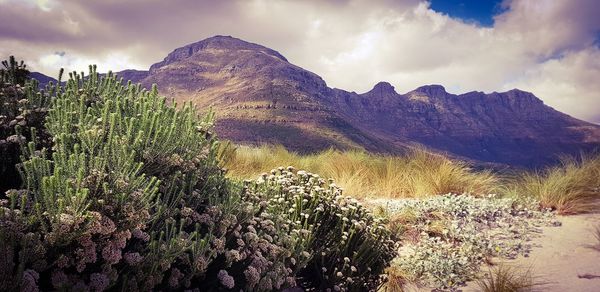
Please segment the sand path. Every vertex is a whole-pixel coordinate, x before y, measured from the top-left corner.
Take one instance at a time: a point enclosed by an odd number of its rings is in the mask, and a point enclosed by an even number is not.
[[[536,287],[534,291],[587,292],[600,292],[600,250],[591,248],[591,244],[597,246],[599,240],[595,238],[593,230],[596,226],[600,226],[600,214],[584,214],[578,215],[559,217],[562,227],[544,227],[542,236],[533,240],[534,246],[529,257],[520,257],[515,260],[508,260],[501,262],[512,267],[522,268],[529,267],[536,282],[543,282],[544,284]],[[471,283],[461,291],[479,291],[477,284]]]

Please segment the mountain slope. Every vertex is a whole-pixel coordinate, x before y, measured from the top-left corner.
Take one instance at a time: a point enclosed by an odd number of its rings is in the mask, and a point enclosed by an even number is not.
[[[122,78],[142,83],[147,88],[156,83],[161,93],[180,102],[190,101],[201,108],[213,108],[218,115],[217,131],[221,137],[239,142],[258,144],[262,143],[281,144],[291,149],[302,152],[311,152],[333,147],[344,149],[355,148],[364,148],[368,150],[393,152],[399,148],[358,129],[341,118],[333,108],[330,99],[333,92],[319,76],[292,64],[277,52],[259,45],[249,43],[230,37],[217,36],[177,49],[171,53],[161,62],[152,65],[149,71],[137,71],[129,70],[118,73]]]
[[[39,82],[39,86],[40,88],[44,88],[48,83],[53,82],[53,84],[56,84],[58,81],[56,79],[49,76],[43,74],[39,72],[30,72],[29,77],[29,78],[34,79],[35,79]]]
[[[389,83],[381,82],[368,92],[361,94],[329,88],[320,76],[289,63],[280,53],[271,49],[227,36],[216,36],[174,50],[162,61],[151,66],[148,71],[127,70],[119,73],[124,79],[142,83],[146,88],[155,82],[162,94],[174,98],[178,102],[191,102],[204,109],[212,108],[218,114],[217,131],[221,137],[241,143],[276,143],[301,152],[310,152],[333,147],[343,149],[355,148],[384,153],[400,153],[413,146],[423,145],[432,150],[477,161],[525,166],[536,166],[554,161],[561,154],[576,154],[582,151],[590,151],[600,146],[600,126],[578,120],[549,107],[531,93],[516,90],[500,93],[471,92],[459,95],[450,94],[440,85],[424,86],[405,94],[398,94]]]

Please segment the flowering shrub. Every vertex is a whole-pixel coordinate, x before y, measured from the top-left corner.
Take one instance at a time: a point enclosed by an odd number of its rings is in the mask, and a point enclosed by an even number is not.
[[[149,91],[141,89],[139,85],[125,84],[110,73],[102,78],[92,66],[88,77],[72,74],[67,83],[43,95],[49,103],[43,126],[48,136],[47,145],[32,138],[19,142],[19,168],[23,184],[21,189],[10,189],[0,203],[0,290],[81,290],[100,291],[118,289],[149,290],[223,290],[272,291],[300,285],[309,289],[360,290],[376,288],[380,281],[379,275],[395,254],[389,231],[357,202],[341,196],[341,190],[312,174],[284,171],[242,184],[228,181],[218,163],[218,142],[212,133],[212,115],[200,120],[190,103],[178,108],[158,95],[156,87]],[[38,95],[34,83],[28,83],[23,92],[33,100]]]
[[[541,226],[561,224],[553,218],[554,214],[546,210],[539,211],[539,203],[533,200],[519,201],[509,198],[497,198],[493,196],[478,198],[467,195],[455,195],[449,194],[424,200],[399,200],[386,202],[385,208],[391,215],[393,228],[401,234],[403,244],[397,258],[392,262],[392,266],[401,269],[408,279],[438,288],[454,288],[473,278],[483,263],[492,257],[514,258],[520,255],[527,255],[531,248],[530,239],[538,233]]]
[[[342,195],[342,190],[331,181],[327,181],[314,174],[303,171],[294,172],[292,166],[285,169],[281,167],[270,174],[264,174],[256,181],[248,185],[247,190],[248,194],[266,202],[265,207],[270,214],[276,214],[285,226],[292,226],[291,233],[302,238],[296,246],[296,250],[304,250],[298,254],[306,253],[306,264],[299,266],[298,276],[301,285],[307,288],[360,291],[367,290],[375,290],[382,282],[380,276],[395,254],[395,243],[391,238],[391,233],[385,226],[383,219],[375,218],[368,209],[359,204],[356,200]]]

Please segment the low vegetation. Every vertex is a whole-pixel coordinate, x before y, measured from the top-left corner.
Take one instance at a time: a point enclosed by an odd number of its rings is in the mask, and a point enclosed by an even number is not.
[[[283,165],[291,165],[334,179],[338,185],[344,189],[346,193],[356,198],[379,197],[397,198],[402,197],[424,197],[437,194],[454,193],[488,194],[494,192],[498,184],[498,179],[490,170],[474,171],[464,162],[451,160],[439,155],[433,155],[423,150],[417,149],[404,156],[385,156],[356,151],[343,152],[331,150],[311,155],[301,155],[288,151],[281,146],[264,146],[255,148],[244,146],[224,150],[225,154],[221,164],[227,169],[230,176],[236,178],[252,178],[275,167]]]
[[[522,292],[533,291],[533,288],[540,285],[535,283],[530,271],[528,270],[523,271],[515,268],[504,265],[500,265],[492,269],[491,269],[481,277],[477,279],[477,284],[481,292]]]
[[[399,255],[392,263],[392,272],[396,283],[400,283],[399,277],[404,277],[404,281],[442,289],[454,289],[475,278],[483,264],[489,263],[491,258],[513,259],[520,255],[527,255],[531,249],[530,239],[539,234],[540,227],[560,225],[549,210],[537,210],[538,203],[534,200],[527,202],[518,202],[511,198],[497,198],[493,196],[478,198],[467,195],[455,195],[449,194],[423,199],[380,200],[372,202],[389,215],[391,230],[398,235],[402,244],[399,250]]]
[[[600,155],[589,157],[584,156],[578,159],[572,158],[567,158],[563,159],[560,165],[548,168],[542,171],[536,172],[528,172],[521,174],[506,186],[506,193],[515,197],[522,196],[530,196],[539,200],[543,208],[551,208],[561,214],[573,214],[591,211],[598,207],[600,200]]]

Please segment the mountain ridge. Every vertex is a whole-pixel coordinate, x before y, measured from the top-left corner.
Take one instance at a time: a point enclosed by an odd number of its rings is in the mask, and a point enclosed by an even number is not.
[[[357,93],[329,87],[321,77],[289,62],[282,54],[266,47],[228,36],[216,36],[175,49],[162,60],[154,64],[147,70],[126,70],[116,73],[126,80],[141,83],[145,88],[157,83],[160,93],[173,98],[178,102],[192,102],[202,109],[212,108],[217,114],[216,131],[222,137],[242,144],[281,144],[294,151],[313,152],[333,147],[339,149],[362,149],[375,152],[394,154],[402,153],[414,147],[425,147],[431,151],[478,162],[529,167],[535,167],[556,161],[558,156],[596,150],[600,145],[600,126],[573,118],[546,105],[532,93],[516,89],[503,92],[486,93],[475,91],[459,94],[448,93],[442,85],[425,85],[403,94],[397,93],[393,85],[384,81],[376,83],[368,92]]]

